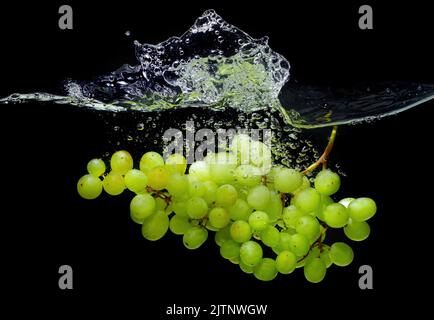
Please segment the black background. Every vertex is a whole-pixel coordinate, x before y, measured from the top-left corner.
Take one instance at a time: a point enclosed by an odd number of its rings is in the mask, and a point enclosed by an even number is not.
[[[424,185],[431,180],[432,121],[434,104],[430,103],[375,123],[341,127],[332,160],[339,161],[347,175],[343,180],[342,195],[371,196],[377,200],[379,210],[371,225],[373,234],[367,241],[353,245],[356,255],[353,264],[346,268],[332,267],[323,282],[317,285],[307,283],[299,269],[291,276],[280,276],[271,283],[263,283],[243,273],[219,256],[217,248],[212,241],[195,252],[185,249],[180,238],[170,235],[153,244],[141,238],[139,227],[131,222],[128,213],[128,194],[115,199],[104,196],[93,202],[80,199],[76,193],[76,181],[84,173],[87,160],[117,148],[108,145],[101,117],[90,111],[59,105],[27,105],[1,106],[2,184],[1,236],[2,240],[2,289],[10,307],[16,305],[15,312],[48,313],[60,307],[65,315],[71,312],[88,313],[136,312],[144,319],[164,319],[166,307],[175,304],[191,305],[258,303],[269,304],[268,319],[280,319],[280,314],[287,316],[324,314],[348,316],[348,312],[371,315],[374,311],[406,308],[418,313],[424,304],[422,288],[429,287],[432,272],[429,261],[432,239],[432,188]],[[393,2],[371,3],[374,10],[374,30],[364,31],[358,29],[358,7],[365,2],[287,4],[250,2],[225,5],[210,3],[133,2],[123,1],[117,4],[107,2],[69,1],[74,10],[74,30],[58,29],[58,8],[63,2],[53,2],[41,4],[16,2],[12,5],[0,4],[1,74],[0,97],[16,92],[54,91],[59,89],[64,78],[88,79],[115,69],[124,63],[135,63],[132,39],[155,44],[173,35],[181,35],[205,9],[214,8],[226,20],[255,37],[268,35],[273,49],[287,57],[291,64],[293,76],[302,82],[331,84],[357,81],[398,80],[434,83],[434,50],[431,44],[434,24],[430,7],[411,2],[399,4]],[[74,291],[63,291],[58,288],[58,267],[64,264],[72,265],[74,272]],[[374,289],[361,291],[358,286],[358,267],[364,264],[372,265],[374,273]],[[420,305],[412,303],[410,297],[416,297]],[[124,35],[127,30],[131,31],[131,38]]]

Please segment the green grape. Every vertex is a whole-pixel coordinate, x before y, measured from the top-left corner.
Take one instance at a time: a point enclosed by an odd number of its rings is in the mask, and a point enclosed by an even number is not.
[[[298,189],[302,185],[303,181],[303,177],[301,173],[293,169],[284,168],[275,174],[274,181],[274,188],[278,191],[284,193],[291,193]]]
[[[225,152],[221,152],[216,154],[212,157],[213,159],[209,162],[210,172],[211,179],[218,184],[226,184],[234,182],[233,173],[237,165],[237,157],[234,155]]]
[[[338,266],[345,266],[349,265],[352,261],[354,257],[354,255],[353,251],[350,246],[342,242],[336,242],[331,246],[330,251],[330,257],[332,262]]]
[[[257,265],[262,259],[263,255],[263,251],[261,246],[256,242],[251,240],[246,242],[245,242],[241,245],[240,250],[240,257],[241,261],[247,265],[252,267]]]
[[[377,209],[376,204],[371,198],[367,198],[365,197],[363,198],[358,198],[354,200],[349,204],[348,208],[349,212],[349,216],[355,221],[362,222],[360,221],[365,221],[369,219],[375,215]]]
[[[164,166],[160,166],[152,169],[147,173],[148,179],[148,184],[152,189],[157,190],[161,190],[166,188],[168,184],[169,180],[169,173],[165,167]]]
[[[112,171],[107,175],[105,177],[103,181],[103,187],[106,193],[107,193],[114,196],[117,195],[121,194],[125,189],[125,184],[123,176],[121,174]]]
[[[183,243],[185,247],[192,250],[195,249],[199,248],[207,239],[208,235],[208,231],[204,228],[199,226],[193,226],[184,233],[183,238]]]
[[[347,225],[344,228],[344,232],[347,237],[351,240],[356,241],[362,241],[368,238],[370,233],[370,228],[369,224],[365,221],[360,222],[354,221],[350,218]]]
[[[318,247],[315,247],[311,248],[307,255],[304,259],[305,260],[305,264],[310,260],[314,258],[319,258],[320,256],[320,249]]]
[[[296,224],[296,232],[304,235],[310,239],[312,240],[316,240],[317,239],[319,234],[320,234],[320,225],[317,219],[314,217],[310,215],[305,215],[300,217],[299,217]]]
[[[187,166],[187,162],[186,158],[182,155],[177,153],[175,153],[168,156],[165,162],[165,166],[168,172],[171,173],[177,173],[184,174],[186,170]]]
[[[238,265],[240,261],[238,257],[237,258],[229,259],[230,262],[234,264],[237,264]]]
[[[169,225],[169,228],[174,234],[181,235],[185,234],[192,226],[190,222],[188,217],[182,216],[176,214],[171,217]]]
[[[304,213],[298,208],[294,205],[290,205],[290,206],[284,208],[283,211],[282,218],[286,226],[295,228],[296,227],[296,223],[299,218],[300,217],[304,215]]]
[[[270,222],[274,222],[281,218],[283,209],[282,200],[280,194],[279,194],[274,191],[270,191],[270,200],[269,200],[267,208],[264,210],[267,214]]]
[[[233,240],[237,242],[242,243],[247,241],[251,238],[252,232],[249,224],[245,221],[241,220],[236,220],[238,221],[233,222],[230,229],[230,233]]]
[[[311,188],[307,188],[297,193],[293,198],[293,204],[302,211],[306,213],[310,213],[316,211],[318,208],[320,204],[321,200],[321,195],[315,189]]]
[[[287,228],[282,230],[282,232],[289,233],[287,234],[293,235],[297,233],[296,229],[291,227],[289,227]]]
[[[144,191],[146,188],[148,180],[146,174],[139,170],[135,169],[131,169],[126,173],[124,177],[125,185],[130,191],[137,193]]]
[[[77,190],[80,196],[85,199],[91,200],[97,198],[101,193],[103,188],[103,184],[99,178],[93,175],[89,174],[87,174],[80,178],[77,184]]]
[[[327,224],[329,226],[333,228],[339,228],[343,227],[347,224],[349,215],[348,214],[347,208],[346,208],[342,205],[338,203],[334,203],[329,205],[325,208],[325,209],[323,213],[324,220]]]
[[[266,176],[266,181],[274,185],[274,181],[276,176],[277,176],[280,171],[286,169],[286,167],[280,165],[276,165],[271,168],[269,172]]]
[[[183,196],[187,191],[189,186],[189,182],[187,176],[184,175],[176,172],[170,175],[167,184],[166,188],[171,195],[176,197],[177,196]]]
[[[145,219],[142,225],[142,234],[144,238],[151,241],[155,241],[161,239],[166,233],[169,227],[169,219],[167,215],[164,211],[157,211],[149,217]]]
[[[181,216],[188,217],[187,211],[186,202],[182,201],[173,201],[172,204],[173,211],[178,215]]]
[[[153,169],[157,167],[163,167],[164,165],[164,161],[163,157],[159,154],[151,151],[152,152],[148,152],[143,155],[140,161],[140,170],[147,174]]]
[[[296,256],[295,256],[293,252],[286,250],[280,252],[276,258],[276,267],[277,271],[283,274],[288,274],[292,273],[295,269],[297,262]]]
[[[131,201],[130,206],[130,214],[132,219],[137,223],[143,223],[144,220],[153,214],[156,208],[156,201],[150,194],[144,193],[146,194],[139,194],[134,197]]]
[[[252,187],[257,185],[261,183],[262,175],[261,177],[261,172],[257,167],[250,165],[240,165],[235,169],[234,173],[234,177],[236,181],[237,182],[241,185],[243,186]]]
[[[355,201],[355,198],[347,197],[349,198],[345,198],[339,201],[339,203],[343,205],[344,205],[347,209],[349,205],[354,199]]]
[[[216,192],[218,187],[217,184],[212,181],[205,181],[203,184],[205,188],[205,193],[203,197],[209,206],[210,205],[215,202],[216,196]]]
[[[201,219],[205,217],[208,211],[208,206],[205,200],[199,197],[194,197],[189,199],[186,203],[186,207],[188,216],[193,219]]]
[[[291,235],[285,232],[280,232],[280,237],[278,247],[279,254],[282,251],[288,250],[292,250],[291,247]]]
[[[254,272],[255,267],[253,266],[249,266],[245,264],[241,259],[239,262],[240,269],[241,269],[244,273],[251,274]]]
[[[206,194],[207,190],[207,188],[203,182],[196,180],[190,178],[189,180],[188,189],[188,193],[190,197],[202,197]]]
[[[262,172],[262,174],[266,174],[269,172],[272,165],[272,156],[271,151],[269,147],[263,143],[259,141],[252,140],[250,144],[250,163],[254,165],[259,168]]]
[[[261,231],[265,229],[268,225],[269,221],[268,214],[262,211],[254,211],[249,217],[248,222],[252,229],[256,231]]]
[[[329,169],[325,169],[325,170],[320,171],[315,178],[314,183],[315,189],[320,193],[329,196],[335,193],[339,190],[340,186],[340,178],[338,174],[334,172]]]
[[[298,193],[303,190],[311,187],[311,182],[310,184],[309,178],[308,178],[304,175],[303,174],[303,178],[301,186],[296,190],[293,192],[291,193],[295,194]]]
[[[258,280],[265,281],[270,281],[274,279],[277,275],[276,265],[275,260],[268,258],[263,258],[261,262],[256,266],[253,274]]]
[[[156,210],[158,210],[165,211],[165,210],[167,206],[167,202],[163,199],[159,197],[153,199],[155,199],[156,206]]]
[[[236,202],[238,195],[237,190],[233,186],[229,184],[227,184],[220,186],[216,191],[216,199],[215,201],[216,205],[221,206],[232,206]]]
[[[239,159],[241,164],[248,164],[250,161],[250,144],[251,140],[249,136],[245,134],[238,134],[233,137],[230,148],[233,154],[237,155]]]
[[[260,237],[262,242],[266,245],[270,247],[275,247],[279,244],[280,240],[280,234],[278,229],[273,226],[269,225],[268,225],[265,229],[260,232]]]
[[[303,256],[308,253],[309,249],[309,241],[307,237],[301,234],[296,233],[298,234],[290,235],[290,243],[289,250],[291,251],[298,256]],[[283,234],[282,232],[281,237]]]
[[[326,273],[326,269],[327,269],[325,264],[324,261],[319,258],[313,258],[311,259],[305,263],[304,268],[304,273],[305,277],[309,282],[313,283],[317,283],[321,282],[324,278]]]
[[[252,210],[249,206],[245,200],[238,198],[235,203],[231,206],[227,208],[229,214],[231,219],[234,220],[242,220],[247,221],[252,211]]]
[[[265,210],[267,207],[270,200],[270,193],[269,189],[265,186],[263,185],[259,185],[250,189],[248,194],[247,201],[250,207],[251,207],[257,210]]]
[[[333,199],[328,196],[321,194],[321,201],[319,206],[316,211],[313,212],[316,217],[322,221],[324,221],[324,211],[327,206],[334,203]]]
[[[229,240],[231,240],[230,231],[230,225],[218,230],[215,234],[215,241],[218,246],[220,246],[225,242]]]
[[[209,218],[209,223],[214,227],[218,229],[224,228],[230,221],[230,217],[228,213],[224,208],[217,207],[210,210],[208,218]]]
[[[189,175],[203,182],[208,181],[211,179],[210,172],[208,164],[204,161],[197,161],[193,163],[192,163],[189,168]]]
[[[238,258],[240,253],[240,244],[232,240],[228,240],[224,242],[223,242],[221,246],[220,247],[220,253],[222,257],[229,260],[230,259]]]
[[[330,256],[330,247],[326,245],[323,245],[322,250],[319,257],[325,264],[327,269],[328,268],[333,264],[333,263]]]
[[[112,171],[120,174],[123,175],[133,168],[133,160],[129,152],[122,150],[123,151],[118,151],[116,152],[112,155],[110,163]]]
[[[205,228],[211,231],[215,231],[215,232],[219,230],[220,229],[216,227],[211,224],[209,220],[207,222],[206,220]]]
[[[97,177],[99,177],[105,173],[106,169],[106,167],[104,161],[100,159],[93,159],[89,161],[87,165],[87,170],[90,175]]]

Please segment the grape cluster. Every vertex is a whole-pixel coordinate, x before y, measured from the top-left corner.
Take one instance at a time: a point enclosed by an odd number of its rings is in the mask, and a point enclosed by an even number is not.
[[[367,222],[376,212],[376,203],[370,198],[346,198],[336,202],[330,197],[340,189],[340,176],[329,169],[324,169],[318,173],[312,182],[302,173],[297,170],[273,164],[270,150],[265,144],[251,139],[246,135],[236,135],[228,151],[209,154],[203,160],[192,163],[187,170],[187,161],[181,154],[172,154],[165,160],[156,152],[147,152],[141,157],[139,169],[134,169],[132,156],[126,151],[118,151],[113,154],[110,161],[111,171],[106,174],[106,164],[100,159],[93,159],[87,164],[88,173],[79,180],[77,186],[78,193],[85,199],[95,199],[104,191],[110,195],[119,195],[127,189],[135,194],[130,203],[130,214],[133,221],[141,225],[143,237],[152,241],[162,238],[168,230],[182,237],[184,246],[189,249],[198,249],[207,239],[211,230],[215,232],[214,238],[222,257],[238,265],[243,272],[253,274],[258,280],[267,281],[274,279],[278,273],[290,274],[297,268],[303,268],[305,278],[312,283],[323,281],[327,268],[334,264],[338,266],[347,266],[352,262],[354,254],[350,246],[342,242],[336,242],[330,246],[324,243],[327,230],[343,227],[345,235],[352,241],[363,241],[370,235],[370,228]],[[274,258],[264,256],[270,253]]]

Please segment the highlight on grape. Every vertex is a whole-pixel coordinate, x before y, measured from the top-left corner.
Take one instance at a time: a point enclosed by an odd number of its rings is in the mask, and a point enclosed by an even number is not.
[[[95,199],[104,191],[110,195],[118,195],[128,190],[133,194],[130,205],[131,220],[140,225],[143,237],[151,241],[159,240],[169,231],[180,236],[185,247],[192,250],[199,248],[212,235],[222,257],[239,266],[242,272],[250,274],[262,281],[270,281],[280,274],[289,274],[301,267],[308,282],[317,283],[323,280],[329,267],[333,265],[340,267],[347,266],[352,262],[354,255],[352,248],[344,242],[326,243],[326,234],[333,229],[341,228],[350,241],[362,241],[369,237],[370,227],[367,220],[374,216],[377,210],[375,201],[367,197],[333,200],[333,195],[339,190],[341,183],[339,175],[326,167],[326,161],[334,140],[336,129],[334,129],[324,154],[317,162],[302,172],[272,163],[271,151],[268,146],[243,134],[236,135],[227,151],[207,154],[203,160],[196,161],[188,165],[185,157],[178,153],[172,154],[165,159],[158,153],[151,151],[144,153],[135,169],[132,156],[125,150],[114,152],[110,161],[111,171],[107,172],[106,164],[100,159],[92,159],[87,166],[88,173],[78,180],[77,189],[80,196],[86,199]],[[312,181],[306,176],[320,165],[324,165]]]

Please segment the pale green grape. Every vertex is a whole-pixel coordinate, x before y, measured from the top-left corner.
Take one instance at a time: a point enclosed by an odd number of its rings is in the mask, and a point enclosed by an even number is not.
[[[225,242],[229,240],[233,241],[230,235],[230,225],[227,226],[218,230],[215,234],[215,241],[218,246],[220,246]]]
[[[145,193],[143,194],[139,194],[134,197],[131,201],[130,206],[130,214],[132,219],[137,223],[143,223],[144,220],[153,214],[156,209],[156,200],[149,194]]]
[[[230,259],[238,258],[240,253],[240,244],[232,240],[228,240],[224,242],[223,242],[220,247],[220,253],[222,257],[229,260]]]
[[[276,265],[275,260],[274,260],[270,258],[263,258],[261,262],[256,266],[254,271],[254,275],[258,280],[265,281],[270,281],[274,279],[277,275]]]
[[[371,198],[367,198],[365,197],[363,198],[358,198],[354,200],[349,204],[348,208],[349,212],[349,216],[355,221],[362,222],[360,221],[365,221],[369,219],[375,215],[377,209],[376,204]]]
[[[168,156],[165,162],[165,166],[168,172],[171,173],[177,173],[184,174],[186,170],[187,166],[187,162],[186,158],[182,155],[177,153],[175,153]]]
[[[124,178],[120,173],[111,171],[108,175],[106,175],[103,181],[103,187],[106,193],[107,193],[114,196],[114,195],[118,195],[122,193],[125,189],[125,185]]]
[[[284,168],[286,169],[282,169],[275,174],[274,181],[274,188],[278,191],[284,193],[291,193],[295,191],[302,185],[303,181],[303,177],[301,173],[293,169]]]
[[[246,134],[238,134],[233,137],[231,144],[230,149],[232,153],[238,156],[241,163],[244,164],[248,164],[250,161],[250,144],[251,140],[249,136]]]
[[[278,243],[277,250],[279,254],[281,251],[290,250],[292,251],[291,242],[291,235],[285,232],[280,232],[279,245]]]
[[[90,200],[93,199],[97,198],[101,193],[103,188],[103,184],[99,178],[93,175],[89,174],[87,174],[80,178],[77,184],[77,190],[79,194],[82,198]]]
[[[190,165],[188,172],[189,172],[189,175],[203,182],[207,181],[211,179],[209,165],[204,161],[196,161]]]
[[[350,218],[348,222],[347,226],[344,227],[344,232],[347,237],[351,240],[356,241],[362,241],[368,238],[370,233],[370,228],[369,224],[365,221],[360,222],[354,221]]]
[[[240,261],[239,257],[236,258],[230,259],[229,260],[230,262],[234,264],[238,265]]]
[[[209,218],[209,223],[214,227],[218,229],[224,228],[230,221],[230,217],[228,213],[225,209],[220,207],[217,207],[210,210],[208,218]]]
[[[310,213],[316,211],[318,208],[320,204],[321,200],[321,196],[319,192],[312,188],[307,188],[297,193],[293,198],[293,204],[297,207],[302,211],[306,213]]]
[[[263,175],[267,174],[269,172],[272,165],[272,158],[271,151],[269,147],[263,143],[259,141],[252,140],[250,144],[250,163],[254,165],[260,169]]]
[[[146,174],[156,167],[160,167],[164,166],[164,160],[162,156],[156,152],[150,151],[152,152],[148,152],[143,155],[140,161],[140,170],[142,171]]]
[[[301,234],[296,233],[298,234],[290,235],[290,243],[289,250],[291,251],[298,256],[304,256],[309,250],[309,241],[307,237]],[[283,232],[281,236],[284,234]]]
[[[282,218],[286,226],[295,228],[298,218],[304,215],[303,211],[302,211],[294,205],[290,205],[290,206],[284,208],[283,211]]]
[[[352,248],[346,244],[342,242],[336,242],[331,246],[330,251],[330,257],[333,263],[337,265],[338,266],[345,266],[349,265],[352,261],[354,257],[354,254]]]
[[[126,187],[131,191],[137,193],[144,191],[146,188],[148,180],[146,174],[139,170],[135,169],[131,169],[125,174],[124,179]]]
[[[100,159],[93,159],[89,161],[87,165],[87,169],[88,173],[92,175],[92,176],[99,177],[105,173],[106,169],[106,167],[104,161]]]
[[[347,208],[346,208],[342,205],[338,203],[334,203],[329,205],[325,208],[325,209],[323,213],[324,220],[327,224],[329,226],[333,228],[339,228],[343,227],[347,224],[348,220],[349,217]]]
[[[249,266],[245,264],[241,259],[239,262],[240,269],[244,272],[248,274],[252,274],[254,272],[255,266]]]
[[[266,212],[269,218],[270,223],[275,222],[282,217],[283,206],[282,201],[280,194],[279,194],[274,191],[270,191],[270,200],[269,200],[267,208],[262,210]]]
[[[169,227],[173,234],[182,235],[186,233],[192,226],[190,222],[188,217],[182,216],[176,214],[172,216],[170,220]]]
[[[156,206],[156,210],[160,210],[164,211],[165,210],[167,206],[167,202],[163,199],[159,197],[153,199],[155,199]]]
[[[245,221],[241,220],[236,220],[238,221],[233,222],[230,229],[230,233],[233,240],[239,243],[242,243],[248,241],[251,237],[252,233],[250,225]]]
[[[270,247],[275,247],[279,244],[280,240],[280,234],[278,229],[273,226],[269,225],[268,225],[265,229],[260,232],[260,237],[262,242],[266,245]]]
[[[325,264],[324,261],[319,258],[313,258],[305,262],[304,269],[304,273],[305,277],[309,282],[314,283],[318,283],[322,281],[324,279],[326,272],[327,269]]]
[[[334,203],[333,199],[328,196],[321,194],[321,201],[319,207],[313,212],[316,217],[322,221],[324,221],[324,211],[327,206]]]
[[[205,228],[198,226],[193,226],[184,233],[183,238],[183,243],[186,248],[191,249],[196,249],[200,247],[206,240],[208,236],[208,232]]]
[[[245,200],[238,198],[235,203],[231,206],[227,208],[229,214],[231,219],[234,220],[242,220],[247,221],[252,211],[252,210],[249,206]]]
[[[148,180],[148,184],[152,189],[157,190],[161,190],[166,188],[168,184],[169,180],[169,173],[165,167],[163,166],[159,166],[151,169],[147,174]]]
[[[264,230],[268,225],[269,221],[269,217],[268,217],[267,213],[266,213],[262,211],[255,211],[250,215],[248,220],[249,224],[253,230],[258,231]]]
[[[243,186],[252,187],[257,185],[261,183],[262,175],[261,177],[261,172],[257,167],[250,165],[240,165],[235,169],[234,173],[234,177],[236,181],[237,182],[241,185]]]
[[[157,211],[149,217],[145,219],[142,225],[142,234],[147,240],[154,241],[161,239],[166,233],[169,227],[169,219],[167,215],[164,211]]]
[[[296,232],[302,234],[312,240],[316,240],[318,237],[320,233],[320,225],[317,219],[314,217],[310,215],[306,215],[299,217],[296,224]]]
[[[208,205],[211,205],[214,201],[215,203],[216,196],[216,192],[218,187],[216,183],[212,181],[205,181],[203,184],[205,188],[205,193],[203,196],[204,200],[206,201]]]
[[[297,259],[293,252],[286,250],[280,252],[276,258],[276,267],[277,271],[283,274],[288,274],[292,273],[295,269],[297,263]]]
[[[177,196],[182,196],[187,193],[188,188],[189,186],[189,182],[187,176],[176,172],[170,175],[167,184],[166,188],[171,195],[176,197]]]
[[[190,218],[195,219],[200,219],[204,217],[205,217],[208,211],[208,206],[205,200],[199,197],[194,197],[187,200],[186,205],[187,213]]]
[[[234,155],[225,152],[221,152],[214,155],[212,160],[209,161],[210,173],[211,179],[218,184],[226,184],[234,182],[233,173],[237,165],[237,157]]]
[[[311,187],[311,182],[310,184],[309,178],[308,178],[304,175],[303,174],[303,178],[301,186],[296,190],[292,193],[295,194],[303,190]]]
[[[325,264],[328,269],[333,263],[330,256],[330,247],[326,245],[323,245],[322,250],[319,257]]]
[[[344,205],[347,209],[349,205],[354,199],[355,201],[355,198],[347,197],[349,198],[345,198],[339,201],[339,203],[343,205]]]
[[[204,197],[207,191],[207,188],[203,182],[196,180],[190,178],[189,180],[188,189],[188,193],[190,197]]]
[[[173,201],[172,204],[172,208],[175,213],[176,214],[180,216],[188,217],[187,209],[186,204],[186,202],[182,201]]]
[[[240,257],[241,261],[247,265],[252,267],[257,265],[262,259],[263,255],[263,251],[261,246],[256,242],[251,240],[246,242],[245,242],[241,245],[240,250]]]
[[[133,168],[133,161],[132,157],[129,152],[122,150],[123,151],[118,151],[116,152],[112,155],[110,163],[112,171],[120,174],[123,175]]]
[[[316,176],[314,182],[315,189],[320,193],[329,196],[335,193],[339,190],[340,186],[340,178],[338,174],[334,172],[329,169],[327,169],[320,171]]]
[[[263,185],[259,185],[250,189],[248,194],[247,201],[250,207],[251,207],[257,210],[265,210],[267,207],[270,200],[270,193],[269,189],[265,186]]]
[[[215,201],[216,205],[226,207],[234,205],[237,199],[238,195],[238,194],[237,190],[233,186],[229,184],[227,184],[220,186],[216,191],[216,197]]]

